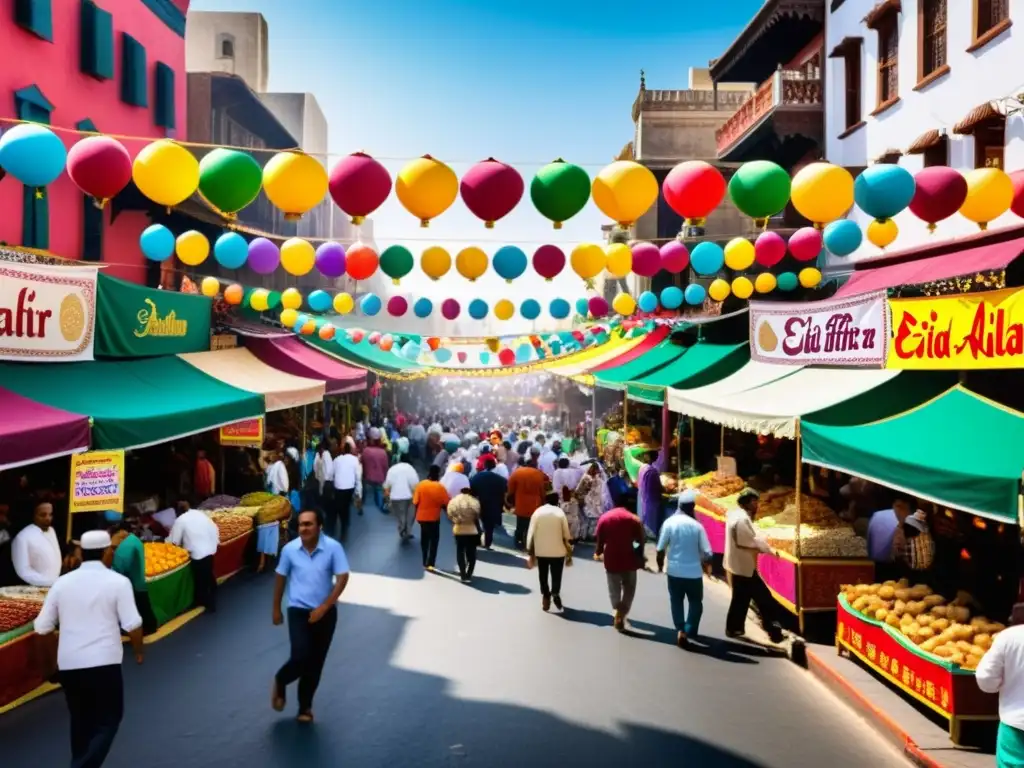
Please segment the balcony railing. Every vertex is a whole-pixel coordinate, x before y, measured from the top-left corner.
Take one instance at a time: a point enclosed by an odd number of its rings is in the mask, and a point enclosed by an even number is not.
[[[763,83],[758,89],[716,133],[717,149],[720,157],[729,150],[766,116],[779,107],[792,106],[801,107],[822,106],[822,83],[820,79],[809,79],[804,71],[794,70],[778,70],[774,75]]]

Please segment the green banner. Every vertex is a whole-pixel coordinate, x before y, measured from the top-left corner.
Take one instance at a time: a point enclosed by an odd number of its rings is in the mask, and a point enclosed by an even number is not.
[[[169,355],[209,350],[210,346],[211,314],[211,299],[197,295],[152,289],[100,274],[98,284],[95,351],[96,357],[145,357]]]

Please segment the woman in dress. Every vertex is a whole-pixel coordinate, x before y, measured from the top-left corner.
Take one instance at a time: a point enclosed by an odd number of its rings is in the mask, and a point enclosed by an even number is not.
[[[574,494],[581,508],[582,540],[590,540],[594,538],[598,520],[603,513],[611,508],[610,496],[607,486],[607,477],[599,461],[593,460],[585,464],[585,472],[576,487]]]
[[[553,492],[558,496],[560,506],[566,517],[569,527],[571,543],[585,540],[586,526],[580,507],[580,503],[574,492],[579,483],[582,473],[578,467],[572,467],[568,457],[563,456],[558,461],[552,479]]]

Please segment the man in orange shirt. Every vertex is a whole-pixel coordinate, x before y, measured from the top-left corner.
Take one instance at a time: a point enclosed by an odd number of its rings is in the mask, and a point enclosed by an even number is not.
[[[537,456],[532,448],[530,462],[516,469],[510,477],[508,485],[508,506],[514,507],[516,519],[515,540],[517,548],[525,549],[530,519],[536,509],[544,503],[545,494],[548,477],[537,466]]]
[[[424,568],[431,572],[435,571],[435,566],[440,535],[440,522],[442,511],[451,500],[443,484],[439,482],[440,476],[440,466],[432,465],[428,471],[428,478],[417,485],[413,497],[413,503],[416,508],[416,519],[420,526],[423,563]]]

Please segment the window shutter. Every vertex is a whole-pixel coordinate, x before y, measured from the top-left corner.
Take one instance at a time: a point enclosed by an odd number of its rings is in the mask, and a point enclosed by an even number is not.
[[[170,66],[162,62],[157,62],[155,69],[155,119],[158,126],[172,129],[176,127],[175,102],[175,72]]]
[[[53,42],[52,8],[50,0],[15,0],[14,7],[15,23],[42,39],[49,42]]]
[[[82,247],[81,260],[95,262],[102,261],[104,211],[97,207],[95,201],[91,196],[82,194],[83,213],[82,236]],[[77,130],[96,132],[98,127],[89,119],[85,119],[77,122],[75,126]]]
[[[122,101],[128,104],[141,107],[148,107],[148,102],[146,71],[146,55],[144,47],[136,40],[126,33],[122,33],[122,54],[121,97]]]
[[[22,244],[27,247],[41,249],[49,249],[49,238],[48,195],[38,196],[35,187],[23,186],[23,211]],[[44,124],[50,124],[50,110],[43,107],[27,98],[16,97],[16,106],[18,119]],[[34,97],[46,103],[45,98],[34,86],[30,89],[35,91]]]
[[[114,72],[113,49],[113,31],[112,14],[98,7],[92,0],[82,0],[81,11],[81,71],[100,80],[112,79]]]

